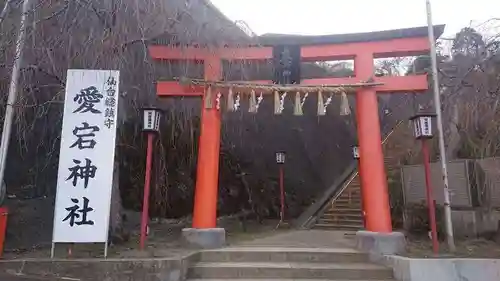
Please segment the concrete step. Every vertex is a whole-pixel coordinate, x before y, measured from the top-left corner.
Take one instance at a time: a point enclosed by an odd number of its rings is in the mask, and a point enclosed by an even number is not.
[[[229,248],[213,250],[203,251],[196,256],[193,261],[202,262],[287,262],[295,263],[302,262],[341,263],[360,263],[369,262],[368,254],[351,249],[329,249],[307,248],[291,248],[259,247],[254,247],[250,248],[244,247]]]
[[[361,186],[361,182],[359,177],[356,177],[355,179],[350,182],[348,188],[346,189],[358,188],[359,190]]]
[[[345,190],[338,198],[338,199],[343,198],[350,198],[348,197],[355,198],[353,197],[361,198],[361,191],[359,190],[354,190],[348,191],[350,190]]]
[[[357,201],[351,200],[350,202],[346,200],[340,200],[342,201],[337,201],[332,204],[332,206],[337,208],[342,207],[356,207],[361,206],[361,202],[359,201],[355,202]]]
[[[278,263],[264,262],[242,263],[235,262],[209,263],[201,262],[192,266],[188,271],[188,278],[231,279],[261,279],[265,278],[272,279],[278,278],[291,279],[302,279],[359,280],[378,280],[391,279],[393,276],[391,269],[380,266],[367,263],[348,263],[342,264],[320,263]]]
[[[359,199],[361,196],[361,192],[359,190],[355,190],[350,192],[349,191],[345,191],[338,197],[341,198],[358,197]]]
[[[363,220],[361,219],[356,220],[348,219],[336,219],[338,220],[332,219],[321,218],[318,220],[318,224],[332,224],[349,225],[353,225],[358,226],[363,224]]]
[[[282,278],[276,279],[265,279],[267,278],[260,279],[262,278],[256,279],[212,279],[205,278],[201,279],[187,279],[187,281],[218,281],[222,280],[227,281],[275,281],[312,281],[310,280],[319,281],[349,281],[351,280],[345,279],[286,279]],[[367,280],[374,281],[392,281],[395,279],[381,279],[377,280],[373,279],[360,279],[355,281],[369,281]]]
[[[334,223],[336,224],[330,223],[331,224],[320,223],[316,223],[314,226],[314,228],[318,229],[333,230],[348,230],[355,231],[363,229],[364,227],[362,224],[358,225],[347,225],[339,223]]]
[[[347,187],[343,192],[361,192],[361,185],[359,181],[355,180],[351,182],[350,182],[348,186]]]
[[[334,203],[330,209],[334,210],[345,209],[356,209],[361,210],[361,205],[359,202],[358,204],[354,203],[345,203],[342,202],[338,203]]]
[[[225,279],[227,278],[221,279],[214,279],[204,278],[202,279],[188,279],[185,281],[218,281],[222,280],[227,281],[275,281],[312,281],[310,280],[319,281],[351,281],[347,279],[286,279],[282,278],[276,279],[268,279],[264,278],[254,279]],[[373,279],[360,279],[355,281],[369,281],[367,280],[374,281],[394,281],[394,279],[381,279],[377,280]]]
[[[344,198],[339,198],[331,203],[333,204],[331,205],[346,204],[352,204],[361,205],[361,198],[351,197],[352,198],[346,197]]]
[[[325,214],[330,215],[350,214],[354,214],[359,215],[357,214],[362,214],[361,208],[348,208],[336,209],[332,207],[325,212]]]
[[[333,201],[333,203],[345,201],[356,201],[361,202],[362,199],[361,198],[360,194],[353,194],[350,196],[347,194],[344,195],[340,197],[336,199],[338,200]]]
[[[353,189],[354,188],[349,188],[347,189],[343,192],[342,193],[339,197],[348,196],[346,195],[357,196],[361,196],[361,190],[359,188]]]
[[[357,200],[353,199],[349,200],[350,199],[338,199],[334,201],[336,202],[332,202],[332,205],[335,206],[353,205],[357,205],[361,206],[361,200]]]
[[[336,200],[332,202],[347,201],[357,201],[361,202],[361,195],[359,194],[351,194],[350,196],[347,194],[344,195],[340,197]]]
[[[349,212],[345,213],[337,212],[325,212],[322,216],[322,218],[329,219],[358,219],[362,220],[363,218],[361,211],[358,211],[354,212]]]

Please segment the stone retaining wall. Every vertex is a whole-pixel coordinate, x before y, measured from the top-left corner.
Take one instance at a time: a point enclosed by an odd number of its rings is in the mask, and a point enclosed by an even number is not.
[[[386,257],[385,264],[393,268],[395,278],[400,281],[427,281],[431,280],[448,281],[496,281],[500,280],[500,260],[492,259],[466,259],[462,258],[458,259],[419,259],[394,256]]]
[[[9,275],[24,275],[51,278],[49,280],[61,278],[65,280],[92,281],[96,280],[105,281],[141,281],[145,280],[152,281],[181,281],[185,280],[187,272],[192,255],[179,258],[161,258],[139,259],[78,259],[73,260],[63,259],[41,259],[0,261],[0,273],[5,273]]]

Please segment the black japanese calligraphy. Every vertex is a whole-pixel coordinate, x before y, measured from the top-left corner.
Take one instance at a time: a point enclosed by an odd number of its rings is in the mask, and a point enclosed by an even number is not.
[[[105,111],[105,117],[108,117],[113,118],[115,114],[115,112],[113,108],[106,108]]]
[[[107,85],[112,86],[116,86],[117,82],[116,80],[113,76],[109,76],[111,77],[108,77],[107,82],[106,81]]]
[[[96,141],[94,140],[95,134],[95,132],[97,132],[101,129],[97,126],[91,126],[86,122],[82,122],[83,127],[75,127],[73,131],[73,135],[77,137],[77,140],[69,147],[72,148],[76,146],[81,150],[84,149],[93,149],[96,144]]]
[[[114,97],[107,97],[105,100],[105,105],[109,107],[115,107],[116,103],[116,101]]]
[[[86,158],[86,162],[84,166],[80,166],[81,162],[80,160],[73,159],[73,161],[76,165],[72,167],[68,168],[68,169],[71,173],[69,177],[66,180],[66,181],[71,179],[73,185],[75,188],[78,182],[78,179],[82,179],[84,182],[84,188],[87,188],[89,181],[89,179],[94,178],[96,174],[97,168],[96,166],[92,165],[92,161],[90,159]]]
[[[95,114],[102,113],[98,109],[94,108],[95,104],[100,102],[103,97],[103,95],[99,93],[99,92],[95,86],[92,86],[81,90],[79,94],[78,94],[74,97],[74,101],[78,103],[80,105],[77,109],[72,112],[75,113],[83,113],[90,112]]]
[[[104,125],[109,128],[111,128],[114,124],[114,119],[108,118],[106,118],[104,122]]]
[[[68,214],[63,220],[63,222],[68,221],[69,221],[69,225],[72,227],[75,225],[79,226],[82,225],[94,225],[94,221],[88,219],[87,217],[89,212],[91,212],[95,209],[89,207],[89,199],[85,197],[83,197],[83,205],[81,208],[79,204],[80,202],[79,200],[75,198],[71,198],[71,200],[75,205],[65,208],[68,213]]]
[[[110,87],[111,88],[109,88],[106,90],[108,98],[109,97],[114,97],[116,92],[116,91],[115,89]]]
[[[105,113],[104,125],[109,129],[111,129],[115,124],[115,112],[117,104],[117,100],[115,96],[116,92],[116,88],[117,82],[114,77],[110,76],[107,80],[107,85],[109,86],[106,91],[107,95],[104,102],[105,106],[106,106]]]

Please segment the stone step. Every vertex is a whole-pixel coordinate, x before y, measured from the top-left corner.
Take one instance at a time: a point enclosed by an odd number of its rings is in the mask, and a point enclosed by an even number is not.
[[[361,208],[346,208],[338,209],[331,207],[324,213],[330,215],[349,214],[360,214],[362,213]]]
[[[227,281],[312,281],[310,280],[319,281],[349,281],[351,280],[343,279],[285,279],[281,278],[277,279],[265,279],[267,278],[260,279],[262,278],[256,279],[211,279],[205,278],[203,279],[188,279],[185,281],[218,281],[222,280]],[[374,281],[392,281],[395,279],[381,279],[377,280],[373,279],[359,279],[355,281],[369,281],[367,280]]]
[[[346,195],[346,196],[341,197],[334,201],[334,204],[339,203],[354,203],[361,204],[361,197],[359,196],[350,196],[350,197]]]
[[[350,230],[354,231],[363,229],[364,228],[363,224],[355,225],[347,225],[339,223],[334,223],[336,224],[331,223],[327,224],[323,223],[316,223],[314,226],[314,228],[320,229],[331,230]]]
[[[357,201],[361,202],[361,195],[359,194],[355,194],[347,195],[349,194],[345,194],[341,196],[334,201],[332,202],[347,201]]]
[[[201,262],[192,266],[188,271],[188,278],[231,279],[262,279],[266,278],[271,279],[302,279],[359,280],[379,280],[390,279],[393,277],[392,270],[381,266],[365,263],[345,263],[341,264],[321,263],[277,263],[265,262],[243,263],[234,262],[210,263]]]
[[[361,193],[355,192],[351,192],[353,193],[344,193],[340,196],[334,201],[332,202],[336,202],[340,200],[350,199],[351,200],[357,200],[361,201]]]
[[[334,203],[332,207],[329,209],[332,209],[334,211],[341,209],[356,209],[361,210],[361,203],[345,203],[341,202],[339,203]]]
[[[344,198],[346,199],[339,199],[332,203],[332,206],[348,206],[353,205],[357,207],[357,206],[361,206],[361,200],[356,199],[352,198],[350,199]]]
[[[332,219],[320,218],[317,223],[320,224],[333,224],[350,225],[354,225],[356,226],[364,224],[362,219],[355,219],[357,220],[349,219],[336,219],[338,220]]]
[[[345,192],[351,191],[352,192],[361,192],[361,185],[359,181],[355,180],[355,181],[350,182],[348,186],[344,191]]]
[[[352,200],[350,201],[356,200],[361,202],[361,194],[357,193],[351,193],[350,195],[347,193],[345,193],[334,201],[335,202],[346,200]]]
[[[244,247],[237,247],[233,248],[229,248],[204,251],[200,252],[192,261],[205,262],[285,262],[294,263],[301,262],[342,263],[360,263],[369,262],[369,258],[366,253],[362,253],[352,249],[329,249],[307,248],[278,248],[274,247],[266,248],[254,247],[250,248]]]
[[[347,196],[339,198],[331,203],[334,205],[335,205],[339,203],[348,203],[361,204],[361,198],[359,197],[352,197],[354,196],[348,197]]]
[[[342,198],[347,198],[351,197],[352,198],[354,197],[361,198],[361,192],[356,190],[357,191],[353,191],[349,192],[345,191],[339,198],[339,199]]]
[[[349,188],[343,191],[339,198],[345,197],[350,195],[353,196],[361,196],[361,190],[358,188],[355,189]]]
[[[335,218],[344,219],[358,219],[362,220],[363,218],[363,216],[360,210],[355,212],[350,213],[330,212],[325,212],[322,217],[322,218],[329,219],[337,219]]]
[[[351,194],[352,195],[361,195],[361,189],[358,187],[351,187],[350,185],[350,187],[343,191],[341,195],[340,196],[340,197]]]
[[[342,200],[337,200],[331,205],[336,206],[348,206],[350,205],[361,206],[361,200],[352,200],[340,199]]]

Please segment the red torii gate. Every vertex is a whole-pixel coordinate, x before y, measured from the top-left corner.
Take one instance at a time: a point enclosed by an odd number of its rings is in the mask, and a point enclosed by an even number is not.
[[[372,87],[360,87],[356,92],[356,113],[360,155],[360,168],[363,204],[365,215],[366,229],[373,232],[386,233],[392,232],[387,183],[382,147],[378,109],[377,93],[415,92],[428,90],[427,75],[374,77],[374,59],[428,54],[430,49],[427,27],[412,28],[371,33],[315,37],[313,44],[306,43],[302,45],[300,53],[302,61],[324,61],[353,59],[355,77],[310,79],[301,80],[301,85],[332,85],[357,83],[371,79],[382,84]],[[208,229],[216,227],[216,216],[218,185],[221,119],[219,109],[202,107],[195,198],[193,217],[193,228]],[[238,48],[222,47],[213,49],[193,47],[183,48],[157,45],[149,46],[149,52],[153,59],[172,60],[195,60],[204,62],[204,76],[207,81],[220,81],[222,73],[222,60],[267,60],[273,58],[273,47],[246,47]],[[205,98],[205,86],[187,86],[177,82],[158,81],[157,86],[157,94],[161,97],[185,96]],[[436,34],[441,34],[445,26],[435,26]],[[346,42],[339,42],[339,36],[350,39]],[[302,37],[292,37],[291,40],[300,40]],[[257,81],[261,83],[273,83],[270,81]]]

